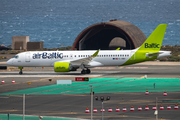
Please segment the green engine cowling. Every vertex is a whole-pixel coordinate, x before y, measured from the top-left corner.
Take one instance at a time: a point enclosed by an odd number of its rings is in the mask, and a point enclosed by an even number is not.
[[[62,62],[57,62],[55,63],[54,64],[54,71],[57,72],[68,72],[72,70],[73,68],[70,63]]]

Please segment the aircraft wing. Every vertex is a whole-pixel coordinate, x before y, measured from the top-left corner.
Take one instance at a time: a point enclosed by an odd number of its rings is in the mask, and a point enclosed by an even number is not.
[[[92,61],[92,58],[96,57],[98,55],[99,51],[98,49],[94,54],[86,58],[79,59],[73,60],[72,60],[69,62],[73,65],[88,65],[88,63]]]

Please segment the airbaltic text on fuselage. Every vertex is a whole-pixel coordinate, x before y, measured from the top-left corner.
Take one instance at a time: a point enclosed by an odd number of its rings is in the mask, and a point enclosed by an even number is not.
[[[63,53],[55,52],[50,53],[48,52],[44,52],[42,53],[34,53],[32,57],[34,59],[42,59],[40,58],[45,59],[50,59],[57,58],[55,59],[59,58],[62,59],[63,57]]]
[[[151,44],[145,43],[145,48],[159,48],[159,44],[153,43]]]

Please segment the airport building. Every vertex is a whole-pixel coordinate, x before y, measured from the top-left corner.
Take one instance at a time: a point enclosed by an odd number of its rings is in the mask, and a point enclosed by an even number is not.
[[[27,49],[28,51],[33,50],[39,50],[43,49],[43,41],[39,41],[41,42],[27,42]]]
[[[98,50],[96,49],[107,50],[116,49],[119,47],[122,49],[134,49],[142,45],[143,43],[146,39],[146,37],[142,31],[136,26],[128,22],[124,21],[114,20],[110,20],[112,21],[97,23],[92,25],[84,29],[76,38],[73,44],[73,50]]]
[[[29,36],[13,36],[12,39],[12,50],[27,50],[27,42],[29,42]]]
[[[29,40],[29,36],[13,36],[12,39],[12,50],[39,50],[43,49],[43,42],[42,41],[38,42],[30,42]]]

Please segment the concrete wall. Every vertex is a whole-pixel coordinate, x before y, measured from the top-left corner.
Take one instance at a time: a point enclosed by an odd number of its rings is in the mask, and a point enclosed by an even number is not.
[[[27,50],[27,42],[29,42],[29,36],[13,36],[12,39],[12,50],[21,50],[19,49],[23,50]]]

